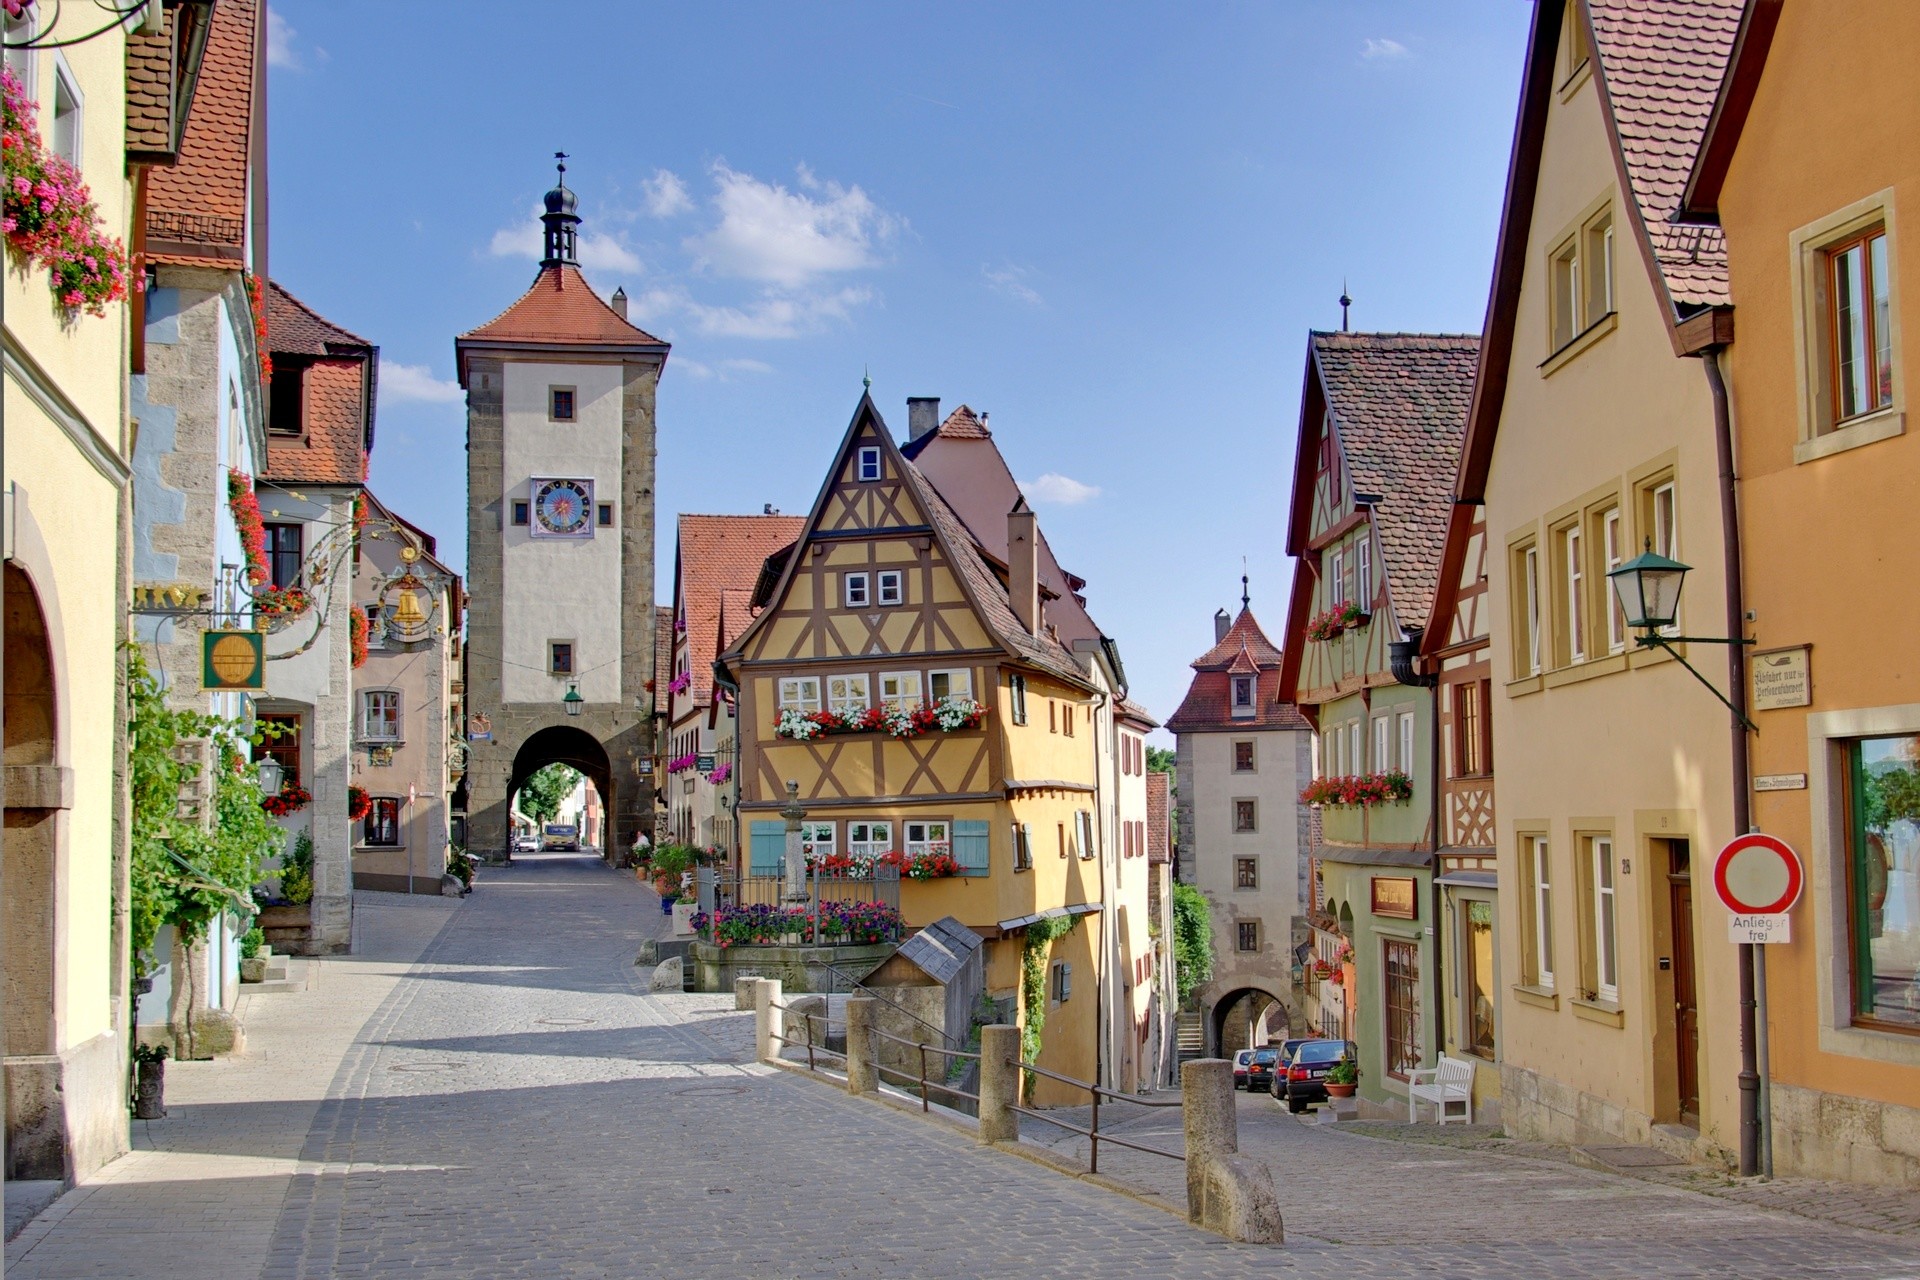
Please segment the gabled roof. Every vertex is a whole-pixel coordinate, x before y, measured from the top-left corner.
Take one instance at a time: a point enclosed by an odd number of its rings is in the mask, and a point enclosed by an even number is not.
[[[1190,732],[1308,728],[1307,722],[1293,705],[1280,697],[1284,658],[1281,650],[1266,637],[1248,606],[1244,607],[1216,644],[1192,664],[1196,674],[1178,710],[1166,721],[1166,727],[1177,734]],[[1256,676],[1254,715],[1234,717],[1231,699],[1233,676]]]
[[[755,614],[750,590],[729,589],[722,592],[718,631],[719,637],[719,651],[725,651],[743,632]]]
[[[1318,378],[1354,493],[1372,499],[1371,522],[1381,549],[1396,620],[1403,626],[1422,625],[1429,613],[1437,577],[1465,423],[1473,388],[1480,338],[1470,335],[1314,333],[1310,335],[1309,380]],[[1300,546],[1304,546],[1321,424],[1303,409],[1300,448],[1305,489],[1296,488],[1292,518]]]
[[[1626,210],[1657,296],[1667,300],[1662,310],[1676,354],[1688,354],[1725,337],[1712,318],[1726,314],[1728,299],[1724,239],[1673,224],[1738,33],[1742,0],[1582,0],[1573,11],[1588,24],[1595,56],[1593,75],[1622,182],[1632,197]],[[1507,386],[1519,297],[1531,248],[1530,236],[1548,115],[1557,98],[1555,81],[1564,5],[1560,0],[1536,0],[1510,160],[1480,361],[1455,493],[1463,500],[1480,501]]]
[[[1716,98],[1683,196],[1680,216],[1717,225],[1719,219],[1718,204],[1721,189],[1751,109],[1781,15],[1784,0],[1752,0],[1744,9],[1726,72]]]
[[[950,439],[990,440],[992,436],[985,423],[968,405],[962,403],[934,431],[910,440],[901,446],[902,455],[915,460],[935,439]]]
[[[674,625],[684,622],[689,661],[690,686],[683,701],[689,707],[706,707],[712,702],[713,662],[719,651],[720,623],[724,595],[735,591],[749,594],[767,554],[797,538],[805,524],[803,517],[776,515],[723,515],[681,514],[678,519],[675,607],[685,613]]]
[[[466,384],[466,353],[469,347],[592,347],[666,354],[669,345],[625,320],[589,286],[578,267],[570,264],[544,265],[530,288],[500,315],[455,339],[460,385]]]
[[[1050,635],[1029,633],[1013,612],[1006,584],[992,571],[981,547],[932,483],[900,451],[870,395],[863,393],[821,484],[801,534],[790,547],[770,555],[753,599],[769,603],[783,599],[800,557],[793,554],[819,526],[836,478],[845,469],[850,451],[869,425],[885,454],[924,513],[943,554],[981,624],[1009,656],[1078,686],[1089,687],[1087,678],[1071,651]],[[738,656],[747,639],[774,610],[765,608],[728,647],[721,661]],[[773,586],[766,588],[765,579],[778,568]]]
[[[245,266],[247,216],[251,197],[250,170],[257,151],[254,126],[259,116],[255,74],[263,74],[259,47],[262,6],[255,0],[225,0],[214,6],[191,108],[175,165],[151,169],[146,190],[146,256],[150,261],[239,269]]]
[[[1265,634],[1248,606],[1244,606],[1222,638],[1207,652],[1190,664],[1196,670],[1223,670],[1235,662],[1244,651],[1259,665],[1278,665],[1282,658],[1281,650]]]
[[[274,335],[288,333],[289,354],[309,354],[316,358],[303,369],[305,432],[297,439],[269,434],[266,476],[277,481],[316,484],[355,485],[365,482],[368,457],[373,446],[377,348],[326,320],[275,282],[269,281],[266,293],[269,352],[283,350]]]
[[[1127,697],[1122,697],[1117,704],[1117,713],[1122,720],[1149,729],[1158,727],[1159,723],[1145,706]]]
[[[164,10],[158,30],[150,33],[138,26],[126,35],[126,147],[128,164],[171,166],[178,162],[211,27],[211,10],[197,5],[182,5]]]

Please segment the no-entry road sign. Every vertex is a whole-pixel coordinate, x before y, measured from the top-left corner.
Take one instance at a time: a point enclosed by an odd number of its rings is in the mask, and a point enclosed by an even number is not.
[[[1731,840],[1714,860],[1713,889],[1733,917],[1730,938],[1736,942],[1764,943],[1790,940],[1787,913],[1796,904],[1804,886],[1804,868],[1798,855],[1783,840],[1756,832]]]

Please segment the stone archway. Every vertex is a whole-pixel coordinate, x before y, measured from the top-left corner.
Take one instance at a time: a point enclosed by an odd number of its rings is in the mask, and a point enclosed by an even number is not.
[[[601,814],[617,813],[613,771],[607,750],[591,733],[569,725],[555,725],[536,731],[517,750],[505,792],[510,801],[534,773],[552,763],[564,764],[585,774],[598,794]],[[612,841],[611,823],[603,817],[600,838],[604,846]]]
[[[44,1064],[58,1053],[56,946],[65,810],[70,786],[58,762],[59,675],[39,594],[25,570],[10,562],[4,568],[4,747],[5,781],[3,893],[0,897],[0,960],[5,982],[5,1048],[10,1106],[6,1126],[6,1175],[9,1179],[66,1177],[65,1128],[57,1091],[26,1087],[15,1075],[39,1076],[29,1059]]]
[[[1243,987],[1226,992],[1212,1007],[1210,1032],[1219,1057],[1231,1057],[1237,1050],[1265,1045],[1276,1033],[1283,1034],[1288,1028],[1288,1014],[1283,999],[1271,992],[1257,988]]]

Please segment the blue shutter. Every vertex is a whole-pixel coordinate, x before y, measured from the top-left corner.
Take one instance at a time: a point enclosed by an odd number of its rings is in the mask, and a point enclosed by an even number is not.
[[[785,837],[785,823],[781,819],[751,822],[750,847],[750,875],[778,875],[784,872]]]
[[[989,823],[984,820],[962,820],[953,822],[951,845],[953,856],[960,866],[962,875],[983,876],[989,874]]]

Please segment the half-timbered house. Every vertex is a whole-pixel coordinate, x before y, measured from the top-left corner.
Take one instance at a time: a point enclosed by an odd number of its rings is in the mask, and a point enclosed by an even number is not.
[[[736,688],[740,715],[739,811],[747,871],[775,874],[782,858],[787,783],[798,783],[805,841],[814,858],[951,855],[959,874],[901,882],[901,912],[911,928],[951,915],[988,939],[988,988],[1022,1020],[1044,1019],[1038,1064],[1085,1080],[1111,1065],[1097,1047],[1105,982],[1120,979],[1134,958],[1112,942],[1121,849],[1102,792],[1101,730],[1118,733],[1119,664],[1110,642],[1075,648],[1055,619],[1070,610],[1039,574],[1037,518],[1017,491],[989,547],[895,443],[871,399],[863,396],[798,538],[768,559],[751,601],[759,611],[717,660],[722,683]],[[1022,989],[1027,940],[1053,931],[1031,925],[1072,918],[1073,928],[1035,947],[1045,990]],[[1145,947],[1145,844],[1135,873],[1140,908],[1129,913]],[[1075,1091],[1041,1081],[1037,1097],[1055,1103],[1084,1101]]]
[[[1408,1071],[1430,1062],[1438,1047],[1431,992],[1436,958],[1431,934],[1435,799],[1431,754],[1433,694],[1413,663],[1432,605],[1478,345],[1475,336],[1336,333],[1310,335],[1287,547],[1297,559],[1278,698],[1297,705],[1318,732],[1318,770],[1303,798],[1323,809],[1314,853],[1311,971],[1319,983],[1313,1003],[1324,1032],[1350,1037],[1360,1046],[1361,1096],[1375,1105],[1404,1099]]]

